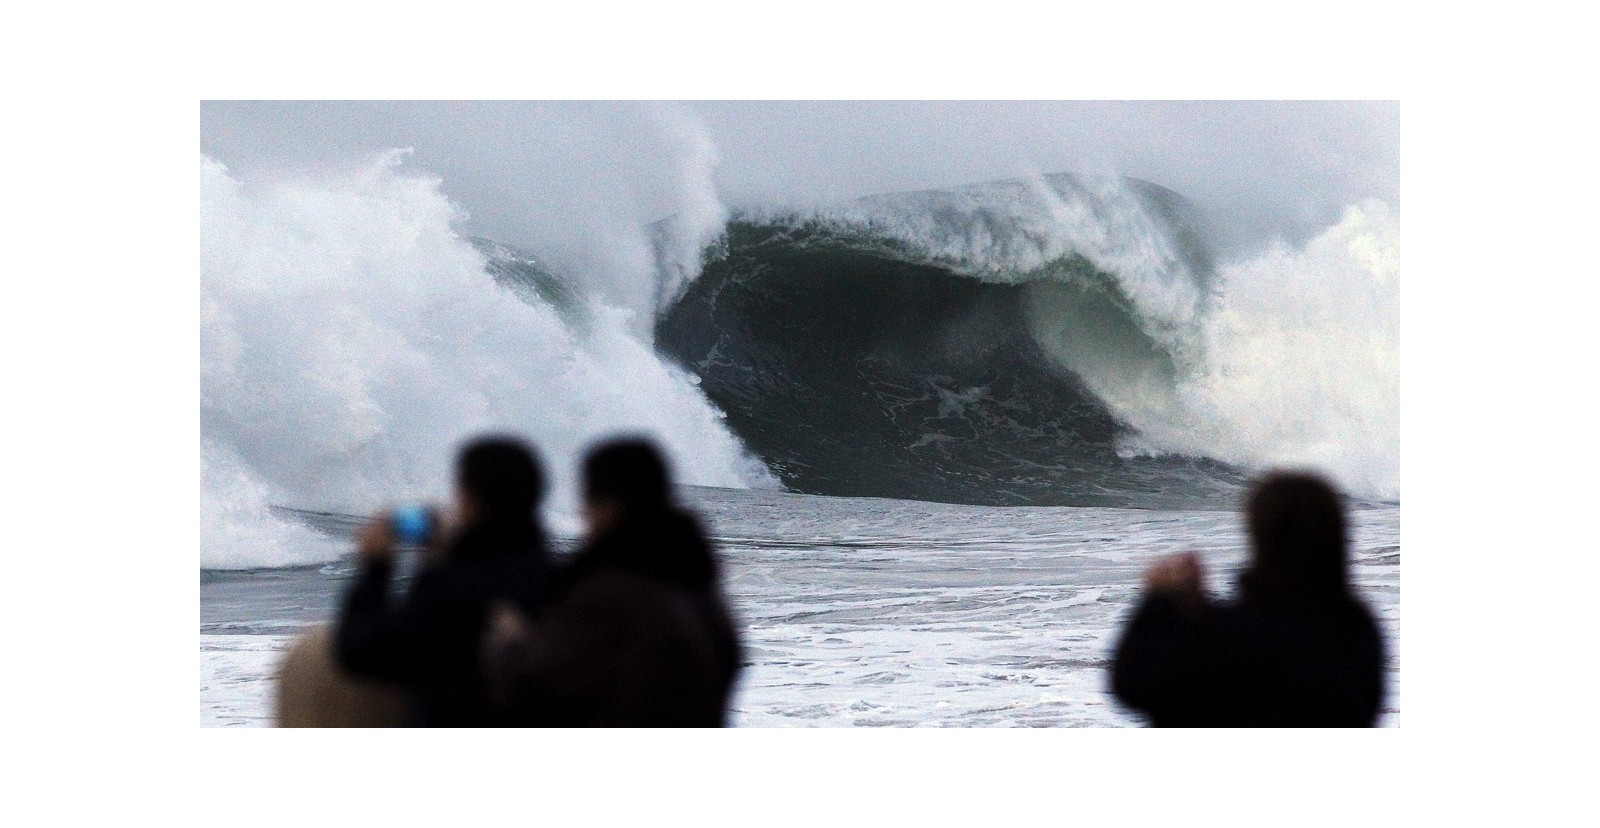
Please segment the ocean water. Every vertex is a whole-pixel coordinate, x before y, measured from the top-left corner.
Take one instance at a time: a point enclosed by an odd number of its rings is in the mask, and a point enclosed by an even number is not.
[[[1140,570],[1160,554],[1198,548],[1213,569],[1212,590],[1226,596],[1244,554],[1236,507],[1253,474],[1283,465],[1318,470],[1351,495],[1356,583],[1384,626],[1391,654],[1385,724],[1398,724],[1399,546],[1399,224],[1387,204],[1363,201],[1307,243],[1221,257],[1182,194],[1136,179],[1044,175],[933,191],[885,194],[829,206],[726,209],[708,191],[705,153],[682,154],[683,211],[649,224],[591,228],[588,264],[461,233],[462,209],[398,151],[359,168],[247,184],[216,159],[201,156],[201,303],[200,704],[202,725],[268,725],[274,664],[299,628],[328,620],[346,578],[353,516],[441,494],[456,445],[475,432],[515,431],[537,444],[553,479],[545,522],[565,538],[576,534],[576,463],[586,445],[611,434],[646,434],[664,448],[688,503],[705,516],[727,568],[728,588],[751,648],[733,719],[740,726],[1118,726],[1138,724],[1105,695],[1107,653],[1136,596]]]
[[[1157,555],[1191,548],[1204,553],[1214,594],[1226,597],[1245,554],[1239,519],[1233,511],[1184,511],[1083,507],[993,507],[691,487],[681,497],[706,519],[726,568],[726,587],[745,636],[746,664],[733,704],[733,724],[748,727],[940,726],[945,727],[1120,727],[1140,724],[1106,692],[1109,651],[1137,599],[1141,568]],[[329,619],[351,567],[344,560],[319,567],[203,573],[200,634],[202,725],[270,726],[273,671],[297,628]],[[1393,506],[1353,510],[1352,572],[1361,594],[1379,619],[1389,647],[1388,692],[1380,725],[1399,724],[1399,513]],[[346,522],[324,518],[319,523],[337,534]]]

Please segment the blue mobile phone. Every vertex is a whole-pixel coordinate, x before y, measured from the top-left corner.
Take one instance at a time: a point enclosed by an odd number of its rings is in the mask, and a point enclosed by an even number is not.
[[[408,506],[396,510],[392,517],[392,525],[395,533],[401,542],[412,545],[423,545],[432,535],[434,522],[432,512],[427,506]]]

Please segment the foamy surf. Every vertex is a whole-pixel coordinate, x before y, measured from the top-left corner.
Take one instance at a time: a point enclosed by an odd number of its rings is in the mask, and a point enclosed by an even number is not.
[[[574,465],[583,447],[600,436],[621,432],[650,434],[667,449],[683,481],[720,486],[772,485],[771,475],[744,451],[687,373],[659,359],[635,333],[637,312],[579,293],[586,313],[566,317],[537,296],[515,296],[492,278],[485,254],[455,231],[461,212],[438,191],[438,180],[402,169],[403,154],[390,154],[346,174],[245,186],[214,160],[201,158],[201,280],[202,566],[249,568],[332,558],[329,549],[266,511],[267,504],[362,511],[403,499],[446,496],[451,454],[462,439],[478,432],[503,430],[525,435],[537,445],[552,476],[553,510],[571,514]]]

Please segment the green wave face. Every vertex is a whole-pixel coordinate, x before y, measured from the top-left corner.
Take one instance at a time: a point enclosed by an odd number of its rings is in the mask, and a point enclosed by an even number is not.
[[[876,496],[991,505],[1101,505],[1174,508],[1232,508],[1243,480],[1239,471],[1203,458],[1138,456],[1121,449],[1130,434],[1092,384],[1108,375],[1167,390],[1191,354],[1183,325],[1206,296],[1209,262],[1194,230],[1179,221],[1173,195],[1153,191],[1155,221],[1177,265],[1143,274],[1112,271],[1104,263],[1155,260],[1122,254],[1117,240],[1091,239],[1089,246],[1046,237],[1050,226],[1026,200],[1038,194],[1002,181],[1000,195],[939,193],[884,197],[821,216],[747,216],[734,219],[695,283],[657,319],[657,348],[694,373],[739,437],[795,491],[827,495]],[[1152,289],[1178,298],[1147,314]]]

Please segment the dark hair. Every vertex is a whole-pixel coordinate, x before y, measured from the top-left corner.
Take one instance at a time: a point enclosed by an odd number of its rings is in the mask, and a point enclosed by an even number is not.
[[[652,442],[637,437],[604,442],[590,449],[584,461],[584,496],[590,500],[608,499],[616,502],[624,515],[641,515],[665,511],[670,505],[670,474],[664,459]]]
[[[1344,507],[1339,492],[1321,476],[1307,472],[1281,471],[1268,474],[1255,485],[1246,500],[1247,525],[1252,547],[1252,560],[1239,580],[1242,594],[1248,600],[1269,602],[1292,610],[1340,601],[1349,597],[1346,554],[1347,526]]]
[[[544,495],[545,480],[541,465],[533,449],[520,439],[508,436],[491,435],[474,439],[462,448],[457,458],[457,484],[477,504],[484,522],[524,521],[533,520],[533,511]]]

